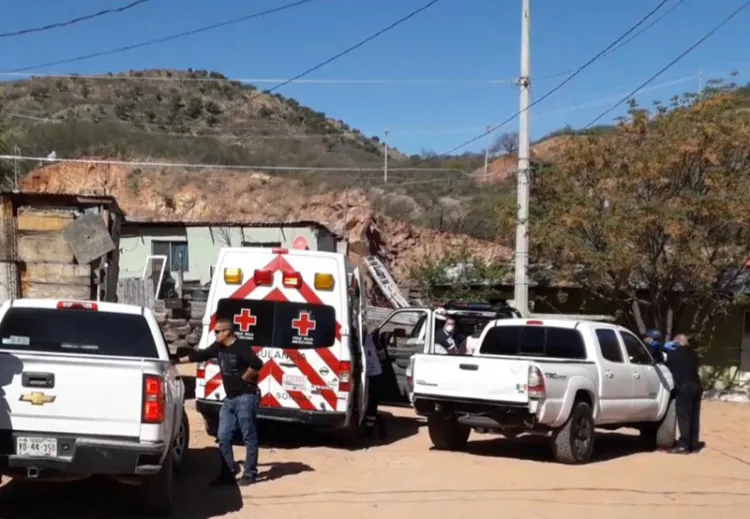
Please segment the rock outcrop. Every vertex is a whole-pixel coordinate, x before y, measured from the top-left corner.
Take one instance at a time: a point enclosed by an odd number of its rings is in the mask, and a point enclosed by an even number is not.
[[[427,259],[440,257],[448,251],[463,248],[476,257],[488,260],[510,257],[512,251],[508,247],[492,242],[420,228],[375,212],[365,192],[359,189],[352,189],[345,192],[314,192],[297,180],[250,171],[182,170],[177,168],[137,167],[132,165],[57,163],[33,171],[24,178],[22,189],[37,192],[91,194],[114,196],[128,217],[154,221],[215,221],[256,223],[261,222],[289,222],[303,220],[316,221],[348,237],[352,254],[356,259],[367,254],[376,254],[388,265],[399,282],[404,282],[412,266]]]

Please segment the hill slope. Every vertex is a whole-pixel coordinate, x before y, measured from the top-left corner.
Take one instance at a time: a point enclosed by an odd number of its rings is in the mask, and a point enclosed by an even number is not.
[[[76,158],[86,156],[229,165],[382,168],[383,148],[376,137],[367,137],[358,130],[281,95],[263,93],[252,86],[229,80],[219,73],[203,71],[147,70],[128,72],[100,78],[59,78],[43,77],[0,83],[0,112],[17,132],[16,142],[24,155],[45,156],[54,150],[59,157]],[[307,171],[289,173],[271,172],[274,176],[301,179],[312,194],[350,189],[362,189],[378,211],[412,223],[444,231],[464,233],[483,238],[494,238],[504,233],[494,223],[493,211],[497,198],[505,196],[506,187],[479,188],[465,177],[483,162],[482,155],[469,154],[453,157],[407,157],[393,148],[389,150],[391,170],[387,186],[378,172]],[[396,171],[415,164],[421,167],[450,168],[454,171],[435,172]],[[29,172],[36,164],[25,163],[21,173]],[[176,176],[183,173],[170,169]]]

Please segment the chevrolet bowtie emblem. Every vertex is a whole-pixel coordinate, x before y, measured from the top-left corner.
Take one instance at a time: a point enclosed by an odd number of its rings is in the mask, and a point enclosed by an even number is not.
[[[30,403],[35,406],[40,406],[45,404],[52,403],[56,400],[56,396],[52,395],[47,395],[41,392],[32,392],[32,393],[21,395],[20,401]]]

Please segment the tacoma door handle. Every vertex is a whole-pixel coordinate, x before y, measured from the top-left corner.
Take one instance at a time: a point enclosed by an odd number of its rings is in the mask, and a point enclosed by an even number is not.
[[[612,371],[608,370],[607,369],[604,373],[605,377],[612,379],[614,375]]]

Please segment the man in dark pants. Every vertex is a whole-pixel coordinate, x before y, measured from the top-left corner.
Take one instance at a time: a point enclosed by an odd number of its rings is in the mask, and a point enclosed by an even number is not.
[[[220,473],[211,485],[236,484],[246,486],[255,482],[258,474],[257,464],[258,458],[257,413],[260,397],[257,381],[263,362],[254,352],[250,343],[235,336],[233,322],[229,319],[221,318],[216,321],[214,331],[217,340],[205,349],[190,352],[187,357],[181,357],[179,362],[204,362],[217,357],[226,395],[222,403],[219,415],[218,438],[221,466]],[[238,425],[246,448],[246,456],[243,475],[239,480],[235,480],[236,466],[233,453],[233,438]]]
[[[696,353],[689,345],[686,335],[681,334],[676,336],[673,342],[675,348],[668,353],[666,363],[672,374],[675,383],[676,395],[676,410],[680,436],[675,447],[671,452],[678,453],[698,452],[702,446],[699,440],[700,418],[700,411],[702,395],[702,387],[699,374],[699,360]]]
[[[367,437],[372,438],[377,430],[381,438],[385,436],[385,427],[382,419],[378,413],[378,407],[380,398],[382,379],[382,367],[381,363],[385,358],[385,350],[378,349],[372,336],[365,327],[363,331],[365,358],[365,373],[368,379],[368,402],[365,417],[365,430]]]

